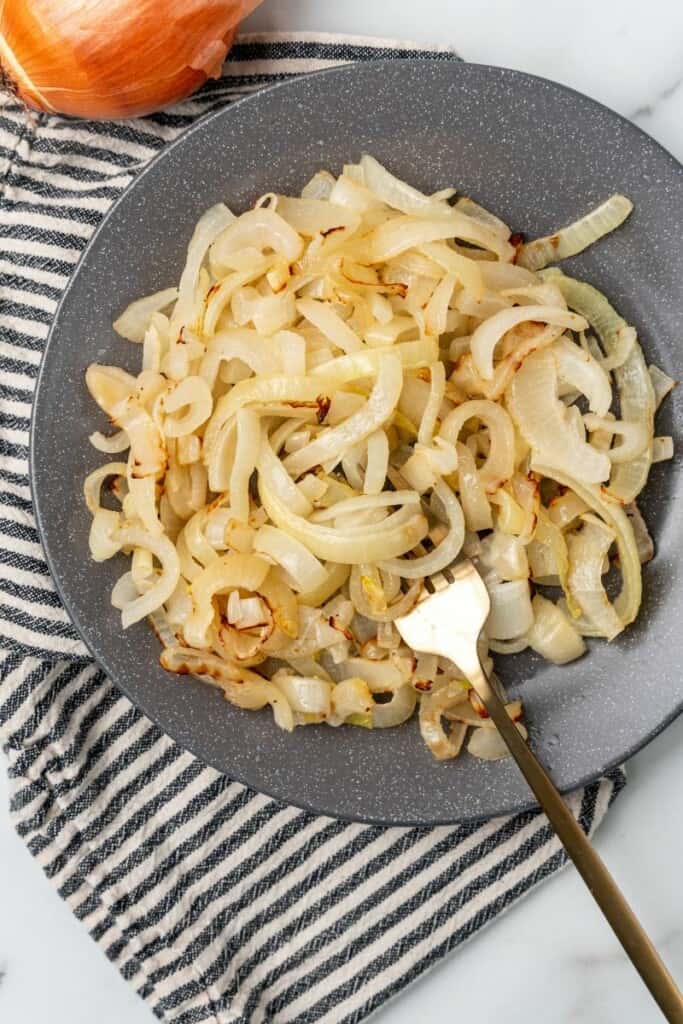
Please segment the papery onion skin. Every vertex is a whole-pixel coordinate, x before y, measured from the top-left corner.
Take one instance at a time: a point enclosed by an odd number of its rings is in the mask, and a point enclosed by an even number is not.
[[[258,0],[164,0],[112,0],[106,4],[96,0],[15,0],[2,5],[0,16],[0,62],[5,76],[12,82],[19,96],[33,109],[88,118],[106,119],[141,116],[179,101],[199,88],[209,77],[217,77],[240,20],[257,5]]]

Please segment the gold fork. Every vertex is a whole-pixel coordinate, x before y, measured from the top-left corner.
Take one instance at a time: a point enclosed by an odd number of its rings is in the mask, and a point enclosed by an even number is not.
[[[427,592],[410,613],[396,620],[396,625],[406,643],[415,650],[439,655],[454,661],[465,675],[486,709],[575,866],[666,1019],[674,1024],[683,1024],[683,998],[672,977],[605,865],[578,824],[545,770],[519,732],[481,666],[476,644],[490,611],[490,599],[486,588],[472,561],[465,560],[425,580]]]

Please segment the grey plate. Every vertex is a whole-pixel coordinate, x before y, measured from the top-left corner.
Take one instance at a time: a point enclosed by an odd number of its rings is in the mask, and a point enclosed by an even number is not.
[[[387,823],[447,823],[494,815],[530,806],[529,794],[513,762],[479,763],[466,756],[454,763],[436,764],[420,740],[416,724],[382,732],[309,726],[287,735],[276,728],[269,713],[245,713],[231,707],[209,686],[167,675],[158,665],[158,641],[144,622],[123,635],[108,594],[124,563],[122,559],[95,566],[86,551],[89,520],[81,497],[83,477],[103,460],[85,438],[103,423],[83,384],[84,369],[92,360],[139,368],[140,349],[118,339],[109,324],[130,299],[177,281],[188,236],[204,207],[223,199],[240,212],[265,191],[297,192],[318,167],[335,169],[369,151],[419,188],[434,190],[451,184],[479,199],[517,229],[533,234],[551,231],[617,190],[633,197],[637,209],[625,227],[568,266],[606,291],[640,332],[648,357],[675,375],[674,347],[683,339],[683,220],[683,170],[674,159],[633,125],[585,97],[546,81],[507,70],[463,64],[391,61],[364,64],[317,74],[261,93],[199,123],[163,153],[121,198],[93,238],[63,299],[48,343],[37,388],[31,447],[32,483],[40,533],[59,592],[86,644],[113,680],[176,741],[229,775],[279,799],[337,816]],[[680,711],[683,702],[682,565],[681,473],[679,464],[654,467],[644,504],[659,552],[645,572],[645,602],[637,624],[612,644],[595,643],[586,659],[559,669],[527,654],[501,660],[499,674],[524,699],[534,745],[563,791],[578,786],[634,753]],[[680,432],[681,400],[674,398],[660,417],[660,433]]]

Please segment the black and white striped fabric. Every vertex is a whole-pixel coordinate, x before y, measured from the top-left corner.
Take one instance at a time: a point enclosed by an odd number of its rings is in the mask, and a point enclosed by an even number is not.
[[[55,306],[84,246],[106,209],[154,154],[201,115],[271,82],[338,63],[392,55],[454,60],[453,53],[379,41],[327,36],[244,36],[234,48],[223,77],[174,109],[142,120],[113,124],[82,123],[43,114],[29,121],[16,103],[7,99],[0,113],[0,730],[13,784],[11,810],[17,829],[53,883],[107,955],[161,1019],[179,1024],[209,1021],[218,1024],[348,1024],[362,1020],[565,862],[543,816],[533,813],[458,827],[388,829],[323,818],[276,802],[229,780],[178,747],[129,702],[92,662],[59,603],[43,557],[33,517],[27,474],[29,414],[38,365]],[[625,780],[619,771],[573,795],[572,808],[588,832],[597,825]]]

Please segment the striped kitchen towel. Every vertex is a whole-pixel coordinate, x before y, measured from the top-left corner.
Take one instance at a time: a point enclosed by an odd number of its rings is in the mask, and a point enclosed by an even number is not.
[[[388,828],[339,821],[286,806],[237,784],[182,750],[131,704],[92,662],[58,600],[42,554],[33,516],[27,476],[29,413],[39,361],[56,303],[90,235],[112,202],[156,153],[201,115],[272,82],[338,63],[390,56],[456,60],[454,53],[382,41],[312,35],[244,36],[234,48],[222,79],[207,84],[198,95],[159,115],[124,123],[95,124],[42,115],[29,119],[10,98],[0,112],[0,597],[0,734],[13,780],[11,810],[17,829],[44,870],[99,945],[160,1019],[180,1024],[253,1024],[257,1022],[350,1024],[361,1021],[565,862],[543,815],[531,812],[462,827]],[[571,806],[587,832],[595,828],[625,780],[618,771],[572,796]]]

